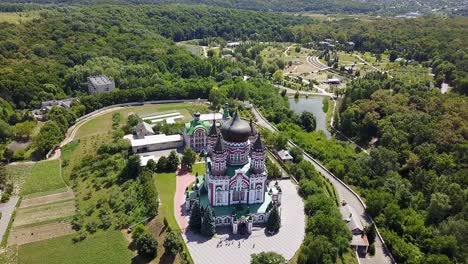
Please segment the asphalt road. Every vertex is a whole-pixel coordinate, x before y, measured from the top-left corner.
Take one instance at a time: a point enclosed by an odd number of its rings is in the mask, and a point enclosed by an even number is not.
[[[340,200],[344,200],[358,212],[362,223],[366,225],[371,225],[371,219],[365,214],[365,205],[359,196],[355,193],[341,181],[316,160],[305,152],[304,154],[304,159],[312,163],[317,170],[319,172],[332,183]],[[383,244],[383,241],[378,235],[375,242],[375,247],[376,251],[373,257],[368,256],[364,258],[359,258],[360,264],[369,263],[394,263],[391,257],[387,252]],[[257,120],[257,124],[272,131],[277,131],[277,129],[264,119],[257,109],[253,108],[251,109]],[[289,145],[295,145],[291,140]]]

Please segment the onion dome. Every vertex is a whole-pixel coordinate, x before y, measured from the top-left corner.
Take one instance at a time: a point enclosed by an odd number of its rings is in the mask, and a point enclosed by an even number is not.
[[[251,131],[251,129],[248,123],[243,120],[241,120],[237,112],[237,110],[234,114],[233,118],[223,123],[221,127],[221,133],[224,139],[225,140],[229,142],[234,142],[238,143],[247,141],[250,135]]]
[[[214,153],[218,154],[222,154],[224,152],[224,148],[221,140],[221,136],[220,138],[219,136],[216,142],[215,146],[213,150]]]
[[[252,151],[256,151],[258,152],[263,151],[265,150],[265,146],[262,140],[261,139],[260,135],[259,135],[252,148]]]
[[[250,119],[250,125],[249,123],[251,131],[250,136],[254,136],[257,135],[257,131],[254,124],[252,119]]]
[[[214,119],[213,122],[209,132],[209,136],[212,137],[217,137],[218,133],[216,125],[216,121]]]
[[[201,115],[200,112],[196,111],[198,112],[194,113],[194,119],[198,121],[199,120]]]

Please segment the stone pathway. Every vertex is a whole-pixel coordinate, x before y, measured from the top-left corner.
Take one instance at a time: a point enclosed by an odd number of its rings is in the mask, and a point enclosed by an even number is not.
[[[195,181],[195,176],[187,172],[180,174],[180,170],[178,170],[176,178],[176,191],[174,199],[174,207],[176,219],[179,226],[181,230],[185,230],[188,226],[187,216],[184,208],[185,198],[185,190],[191,183]]]
[[[15,208],[19,198],[13,195],[7,203],[0,204],[1,219],[0,220],[0,241],[2,241],[5,233],[8,227],[8,225],[12,216],[12,214]]]
[[[250,263],[251,254],[258,253],[265,251],[273,251],[283,255],[287,260],[291,259],[299,248],[304,238],[305,232],[305,223],[304,204],[297,192],[296,186],[289,180],[281,180],[279,183],[283,191],[281,211],[282,226],[279,232],[272,236],[267,236],[263,227],[254,226],[254,230],[250,236],[232,235],[229,227],[217,228],[217,235],[213,238],[209,240],[201,236],[188,231],[183,235],[195,264],[217,264],[221,263],[226,264],[245,264]]]

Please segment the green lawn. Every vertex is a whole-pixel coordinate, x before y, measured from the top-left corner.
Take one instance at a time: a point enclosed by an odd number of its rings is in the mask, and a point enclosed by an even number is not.
[[[173,230],[179,229],[178,225],[175,218],[174,211],[175,213],[174,206],[174,198],[176,187],[176,177],[175,173],[160,173],[154,175],[155,184],[161,201],[159,208],[159,214],[163,216],[167,219],[170,226]]]
[[[19,246],[18,253],[18,264],[41,264],[45,263],[49,264],[96,263],[121,263],[130,264],[133,257],[132,253],[128,248],[128,243],[120,232],[112,230],[113,231],[99,232],[86,238],[84,241],[74,244],[71,239],[73,235],[67,236]]]
[[[194,176],[197,172],[198,174],[199,175],[204,175],[205,173],[205,164],[204,162],[202,163],[195,163],[192,168],[192,172],[191,172]]]
[[[42,192],[47,192],[59,189],[62,189],[66,187],[61,177],[60,173],[60,169],[59,160],[52,160],[48,161],[43,161],[37,163],[33,166],[31,176],[27,178],[25,182],[21,191],[21,195],[25,196],[30,194]]]

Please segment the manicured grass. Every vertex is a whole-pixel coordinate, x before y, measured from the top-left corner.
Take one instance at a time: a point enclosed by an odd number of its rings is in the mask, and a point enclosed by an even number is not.
[[[45,192],[63,188],[66,187],[61,177],[60,173],[60,169],[59,160],[51,160],[49,161],[43,161],[37,163],[33,166],[31,176],[27,178],[21,191],[21,195],[26,195],[39,192]]]
[[[159,174],[155,174],[154,177],[155,183],[159,196],[161,202],[159,208],[159,215],[166,217],[170,227],[174,230],[179,229],[178,225],[175,218],[174,211],[175,213],[174,206],[174,198],[176,187],[176,177],[175,173],[161,173]]]
[[[200,176],[205,174],[205,163],[195,163],[192,168],[192,170],[191,174],[196,175],[197,172],[199,176],[200,174]]]
[[[112,230],[113,231],[100,232],[88,237],[83,241],[78,243],[73,243],[71,239],[74,235],[65,236],[20,246],[18,252],[18,264],[39,264],[46,263],[51,264],[96,263],[130,263],[133,256],[132,252],[128,248],[128,243],[120,232]]]

